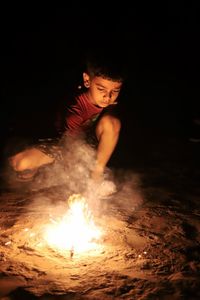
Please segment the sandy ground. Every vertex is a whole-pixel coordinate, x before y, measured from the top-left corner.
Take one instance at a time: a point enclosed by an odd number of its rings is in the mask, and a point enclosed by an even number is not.
[[[89,299],[93,300],[122,299],[200,299],[200,255],[200,222],[199,199],[200,195],[199,176],[199,145],[190,144],[186,146],[174,141],[168,144],[168,149],[163,152],[164,146],[154,148],[149,164],[137,164],[137,168],[123,169],[113,169],[112,181],[118,189],[111,195],[106,197],[99,194],[105,191],[105,185],[98,195],[96,189],[89,183],[89,189],[85,195],[89,204],[89,209],[96,224],[103,232],[94,249],[81,253],[66,251],[60,251],[48,245],[44,240],[42,233],[44,225],[57,218],[68,210],[68,197],[75,192],[80,182],[74,177],[75,184],[70,187],[62,181],[58,185],[60,178],[54,185],[47,174],[36,181],[35,185],[22,184],[16,188],[1,188],[0,203],[0,226],[1,230],[0,247],[0,295],[2,300],[21,299]],[[57,172],[52,177],[59,177]]]

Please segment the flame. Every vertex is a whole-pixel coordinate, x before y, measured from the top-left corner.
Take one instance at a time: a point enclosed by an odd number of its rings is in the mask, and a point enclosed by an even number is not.
[[[93,221],[91,213],[88,208],[85,198],[78,194],[73,194],[75,195],[70,196],[68,200],[69,205],[69,209],[67,213],[63,217],[59,223],[54,220],[53,224],[47,226],[45,232],[45,239],[50,246],[59,250],[66,251],[64,250],[74,251],[78,253],[89,250],[93,249],[97,246],[95,241],[98,240],[102,233],[96,226]]]

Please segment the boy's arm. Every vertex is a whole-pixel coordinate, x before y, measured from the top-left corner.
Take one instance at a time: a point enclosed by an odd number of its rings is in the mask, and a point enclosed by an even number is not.
[[[92,176],[93,179],[101,179],[102,176],[106,166],[109,160],[115,149],[119,139],[119,135],[121,127],[121,123],[119,119],[115,117],[107,115],[100,121],[98,126],[97,129],[97,137],[99,141],[99,143],[97,149],[96,164],[93,171]]]

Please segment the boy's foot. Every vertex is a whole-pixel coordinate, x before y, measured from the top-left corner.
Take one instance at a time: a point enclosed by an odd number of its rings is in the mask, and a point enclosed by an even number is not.
[[[16,180],[20,182],[27,182],[32,181],[38,170],[36,169],[30,169],[32,170],[27,170],[19,172],[16,172]]]
[[[1,186],[0,188],[3,190],[21,190],[25,191],[28,189],[29,191],[30,184],[30,182],[31,184],[35,174],[32,173],[31,175],[29,172],[29,177],[26,173],[27,177],[22,175],[24,174],[18,174],[18,172],[10,171],[9,172],[2,175]]]

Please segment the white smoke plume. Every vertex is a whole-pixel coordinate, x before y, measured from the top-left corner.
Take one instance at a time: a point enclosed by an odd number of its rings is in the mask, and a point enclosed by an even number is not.
[[[97,214],[105,213],[109,208],[111,204],[122,211],[132,211],[143,203],[143,198],[140,187],[140,178],[138,174],[135,174],[131,171],[106,169],[104,180],[101,182],[96,182],[90,178],[90,174],[95,164],[96,150],[95,148],[91,146],[82,138],[76,139],[67,137],[64,141],[63,161],[52,164],[41,169],[39,173],[29,186],[34,198],[40,198],[36,205],[41,206],[43,202],[45,207],[50,204],[60,206],[60,201],[66,201],[73,194],[81,194],[86,198],[89,205]],[[48,196],[51,200],[47,200]],[[42,191],[42,196],[40,195]]]

